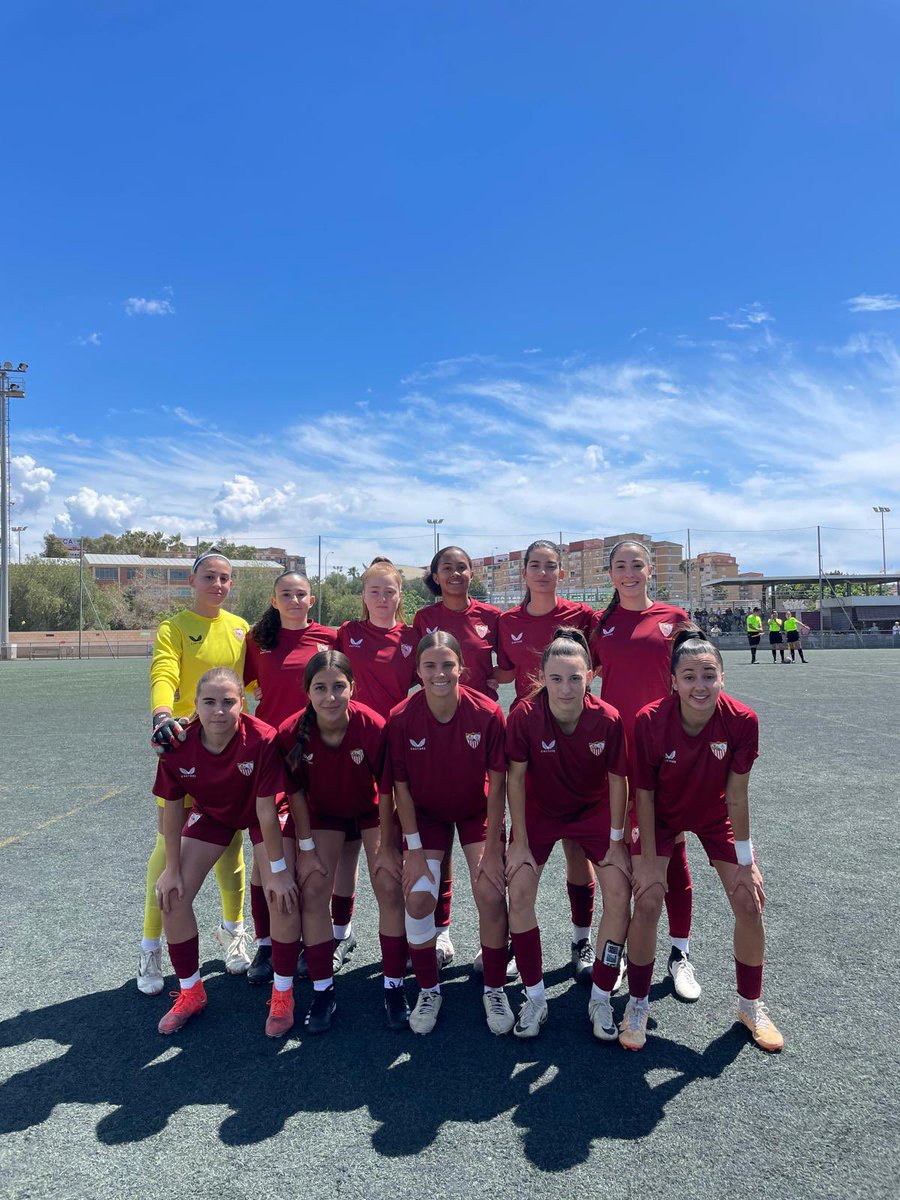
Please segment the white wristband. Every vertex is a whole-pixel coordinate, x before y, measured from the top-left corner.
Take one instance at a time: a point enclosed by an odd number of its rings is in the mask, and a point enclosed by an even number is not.
[[[610,833],[610,841],[615,842],[624,841],[624,827],[619,829],[611,828]]]
[[[314,851],[316,847],[316,843],[312,837],[304,838],[299,839],[299,850],[307,852]]]
[[[405,838],[408,850],[418,850],[422,849],[422,841],[419,832],[407,834],[406,833]]]
[[[279,859],[271,861],[270,868],[273,873],[279,873],[285,871],[287,867],[286,861],[283,857]]]
[[[754,860],[753,853],[753,845],[750,839],[734,841],[738,864],[742,866],[752,865]]]

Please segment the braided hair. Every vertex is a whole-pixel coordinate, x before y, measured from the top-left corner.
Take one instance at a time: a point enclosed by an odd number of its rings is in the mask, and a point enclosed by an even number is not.
[[[264,613],[251,628],[249,635],[261,650],[272,650],[276,648],[282,626],[280,614],[274,604],[270,603]],[[279,582],[287,576],[296,576],[310,584],[308,577],[305,572],[297,570],[286,570],[277,577],[273,584],[273,594]]]
[[[616,543],[609,552],[607,569],[611,570],[613,561],[616,554],[623,546],[633,546],[638,548],[645,557],[648,564],[652,566],[652,555],[650,550],[644,543],[632,538],[626,538]],[[600,613],[595,630],[595,635],[603,628],[607,620],[620,604],[620,597],[617,587],[613,591],[613,595],[608,604]]]
[[[349,660],[342,652],[332,649],[327,649],[312,656],[306,666],[304,673],[304,689],[308,695],[315,676],[324,669],[333,668],[346,677],[352,687],[353,681],[353,670]],[[312,702],[309,698],[306,706],[301,712],[293,730],[294,744],[286,757],[286,764],[290,770],[297,772],[301,769],[303,752],[311,734],[313,727],[317,725],[317,715]]]

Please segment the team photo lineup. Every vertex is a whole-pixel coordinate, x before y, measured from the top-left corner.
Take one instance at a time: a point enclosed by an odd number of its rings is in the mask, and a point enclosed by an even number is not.
[[[286,570],[274,580],[271,602],[254,626],[226,611],[233,575],[230,560],[214,548],[193,562],[190,606],[159,625],[150,670],[158,834],[149,859],[137,986],[148,997],[164,992],[163,937],[178,985],[172,1006],[158,1018],[159,1033],[174,1034],[207,1006],[193,901],[211,872],[221,895],[221,922],[215,932],[228,972],[272,990],[259,1015],[269,1037],[330,1031],[340,1004],[336,976],[356,948],[353,915],[361,849],[377,906],[384,989],[372,997],[389,1029],[426,1035],[436,1027],[442,1003],[440,971],[454,959],[450,925],[453,883],[462,853],[478,916],[480,948],[471,967],[483,980],[483,1015],[490,1033],[534,1039],[548,1018],[536,902],[543,868],[558,841],[565,855],[573,977],[587,992],[586,1016],[595,1037],[638,1052],[646,1045],[658,925],[665,907],[669,934],[667,970],[679,1000],[695,1003],[702,991],[690,953],[692,885],[684,834],[696,835],[733,911],[737,1019],[762,1051],[779,1052],[785,1043],[762,1000],[765,889],[751,839],[748,779],[758,752],[758,716],[726,692],[721,652],[680,608],[651,599],[652,556],[645,545],[629,538],[612,547],[607,564],[613,599],[601,611],[560,597],[561,551],[541,538],[523,554],[524,601],[506,612],[469,596],[473,563],[464,548],[449,545],[436,553],[423,580],[436,600],[402,623],[402,575],[390,559],[375,557],[362,575],[362,617],[334,629],[312,621],[313,589],[304,572]],[[253,935],[244,927],[246,829],[253,847],[250,895]],[[312,981],[305,1014],[295,1016],[296,980]],[[506,717],[497,699],[501,684],[514,684],[515,697]],[[758,617],[746,625],[754,661],[763,627]],[[626,989],[625,1016],[616,1022],[611,996]],[[524,989],[515,1012],[506,988],[517,978]],[[801,636],[795,619],[788,617],[791,655]],[[419,990],[411,1006],[404,979],[410,973]],[[601,917],[594,937],[595,896]]]

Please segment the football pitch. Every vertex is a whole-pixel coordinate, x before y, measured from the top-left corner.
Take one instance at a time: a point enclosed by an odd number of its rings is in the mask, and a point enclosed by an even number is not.
[[[748,651],[725,652],[726,690],[758,710],[762,752],[750,778],[753,835],[767,887],[768,961],[763,994],[787,1042],[783,1054],[767,1057],[736,1024],[730,909],[696,839],[688,839],[695,899],[692,953],[704,994],[695,1006],[677,1001],[666,978],[665,914],[662,920],[647,1047],[637,1054],[594,1040],[586,1017],[588,992],[572,982],[562,852],[555,850],[542,881],[539,905],[551,1018],[536,1041],[491,1037],[469,968],[477,947],[476,914],[459,852],[452,913],[456,962],[443,973],[444,1003],[436,1031],[426,1038],[383,1028],[375,906],[363,867],[354,924],[360,946],[336,981],[338,1014],[331,1034],[274,1041],[263,1036],[268,991],[226,975],[213,936],[219,900],[212,878],[197,901],[202,971],[210,998],[207,1011],[171,1039],[155,1031],[169,1000],[140,995],[134,981],[147,859],[155,821],[150,795],[155,761],[148,745],[147,660],[7,663],[0,670],[3,743],[0,785],[0,870],[4,900],[0,1036],[0,1193],[5,1197],[285,1196],[324,1197],[558,1197],[591,1194],[683,1200],[689,1197],[895,1197],[899,1194],[898,803],[900,651],[810,651],[808,665],[773,665],[763,650],[751,669]],[[310,1003],[311,983],[297,983],[298,1013]],[[520,985],[507,988],[517,1009]]]

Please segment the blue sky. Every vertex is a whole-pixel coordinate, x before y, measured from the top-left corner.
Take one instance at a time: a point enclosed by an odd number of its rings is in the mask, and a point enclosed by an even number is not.
[[[679,538],[692,526],[694,549],[732,549],[745,569],[815,570],[815,524],[825,526],[826,567],[880,567],[880,528],[872,504],[888,504],[888,565],[900,566],[900,256],[897,232],[900,112],[895,56],[900,18],[893,3],[514,3],[171,3],[167,0],[19,1],[5,6],[4,255],[0,356],[30,363],[27,401],[13,403],[14,524],[28,524],[22,551],[36,548],[45,529],[74,534],[143,527],[208,537],[217,533],[312,554],[317,533],[345,566],[384,551],[407,563],[428,558],[431,515],[475,555],[562,530],[567,539],[633,529]]]

